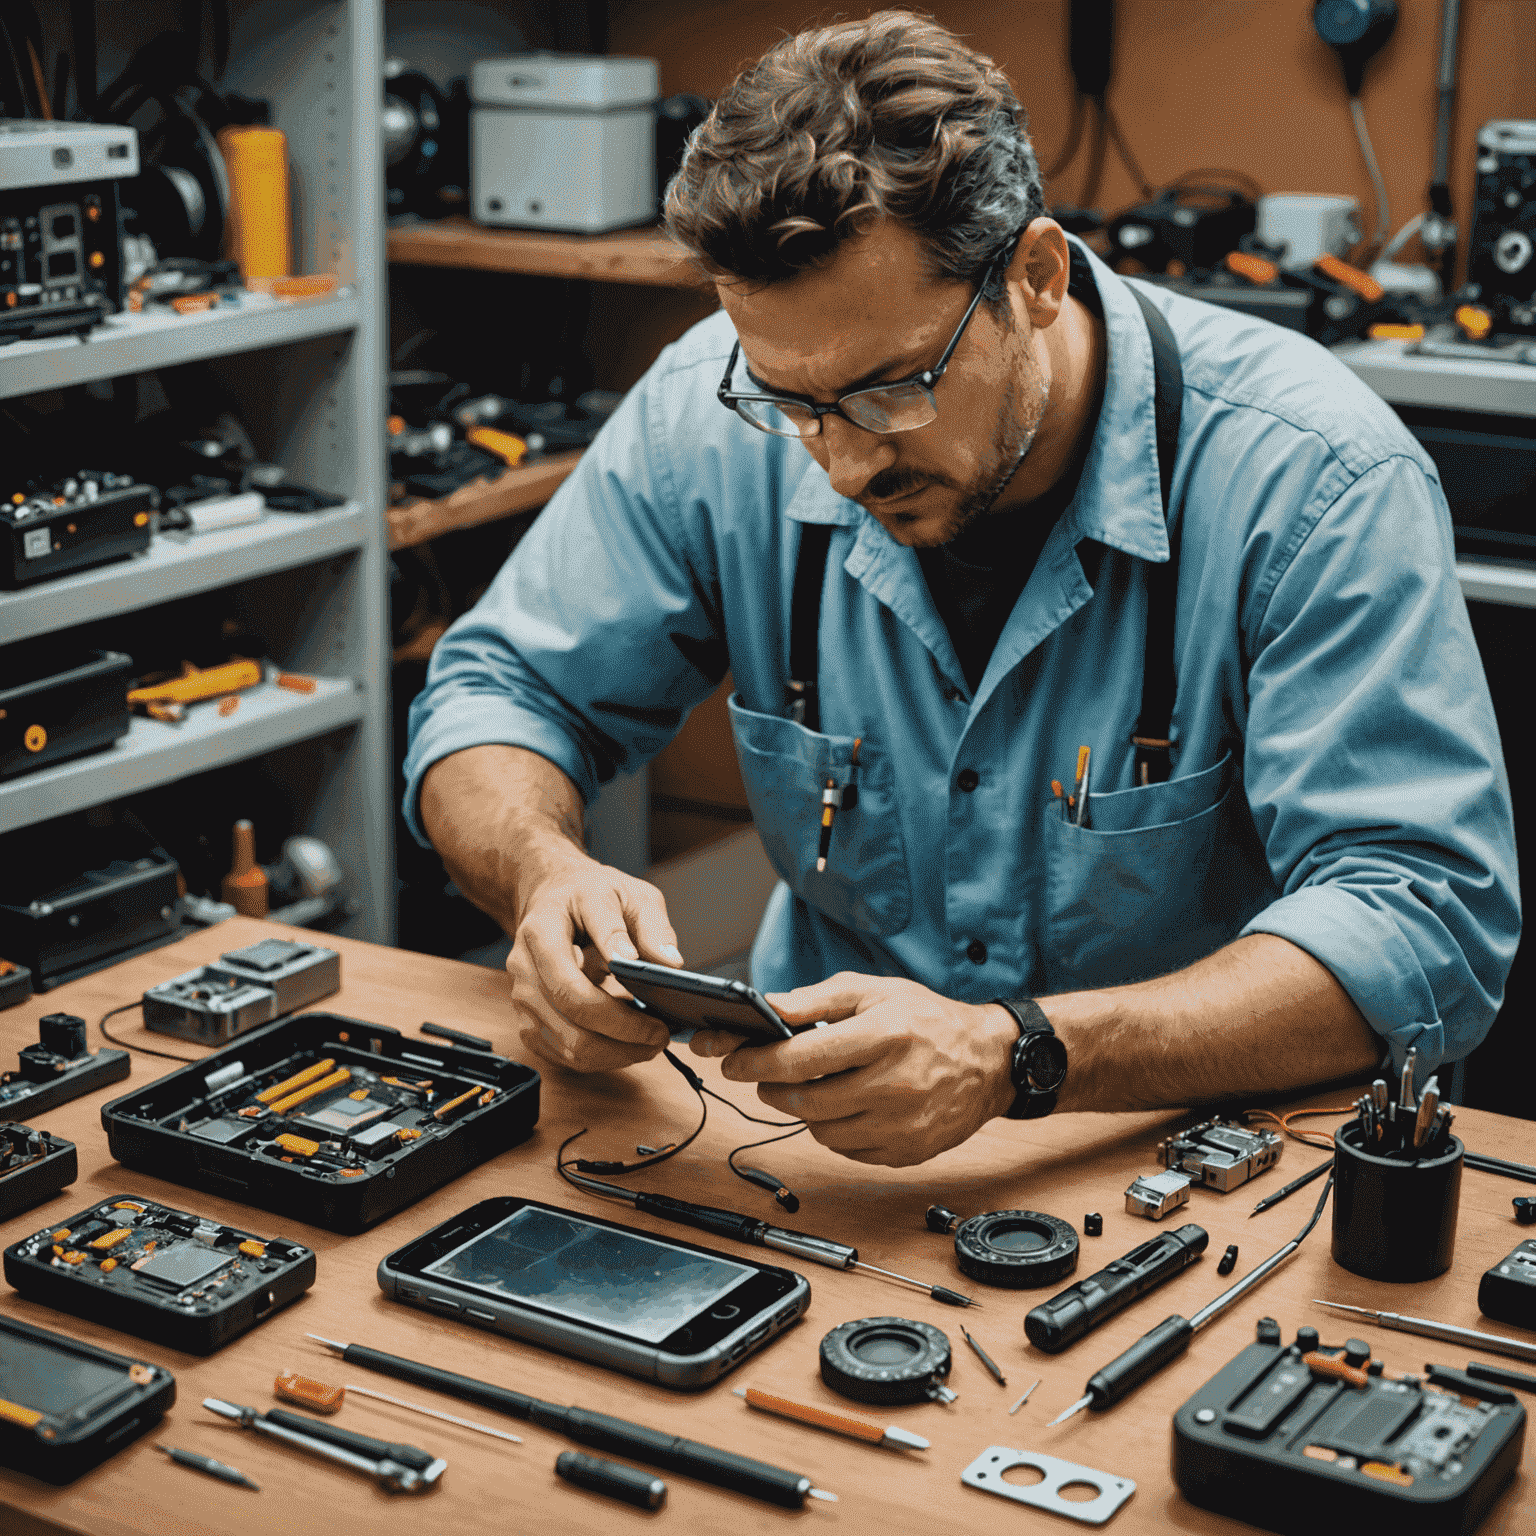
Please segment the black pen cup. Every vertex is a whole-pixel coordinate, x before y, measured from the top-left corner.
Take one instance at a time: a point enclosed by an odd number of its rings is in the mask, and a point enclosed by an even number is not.
[[[1415,1282],[1444,1274],[1453,1261],[1464,1148],[1459,1139],[1450,1136],[1448,1150],[1430,1159],[1387,1158],[1365,1151],[1363,1124],[1355,1118],[1335,1132],[1332,1255],[1342,1267],[1362,1277],[1389,1282]]]

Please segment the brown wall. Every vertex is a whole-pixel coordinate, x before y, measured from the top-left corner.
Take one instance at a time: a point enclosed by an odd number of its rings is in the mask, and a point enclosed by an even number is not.
[[[1194,168],[1217,166],[1245,171],[1268,192],[1339,193],[1359,198],[1367,231],[1373,219],[1370,184],[1354,137],[1336,57],[1312,32],[1310,0],[1119,0],[1110,102],[1137,159],[1154,186]],[[863,6],[772,5],[752,0],[611,0],[611,50],[659,58],[663,90],[717,95],[737,70],[787,31],[835,17],[866,14]],[[1388,190],[1394,229],[1421,209],[1432,168],[1440,4],[1435,0],[1400,0],[1401,17],[1392,39],[1368,68],[1361,98]],[[1475,132],[1482,122],[1494,117],[1536,117],[1536,0],[1463,0],[1451,185],[1464,233],[1469,219]],[[1025,106],[1041,160],[1049,165],[1066,139],[1073,92],[1066,60],[1066,0],[974,0],[932,5],[932,15],[996,59],[1009,73]],[[1097,204],[1113,211],[1134,200],[1138,189],[1110,151]],[[1076,200],[1086,153],[1047,190],[1050,200]]]

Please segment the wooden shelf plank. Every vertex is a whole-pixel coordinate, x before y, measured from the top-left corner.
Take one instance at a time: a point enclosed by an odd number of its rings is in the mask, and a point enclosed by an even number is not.
[[[649,228],[589,236],[532,231],[491,229],[458,217],[393,228],[388,233],[388,260],[394,264],[482,270],[678,288],[700,288],[704,283],[682,250],[661,229]]]
[[[408,501],[388,509],[389,549],[394,550],[415,546],[442,535],[533,510],[543,505],[574,469],[581,457],[580,449],[538,458],[530,463],[511,468],[492,481],[479,480],[441,499]]]

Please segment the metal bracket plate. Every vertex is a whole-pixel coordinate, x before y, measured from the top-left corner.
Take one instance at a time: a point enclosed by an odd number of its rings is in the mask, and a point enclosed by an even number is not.
[[[1086,1524],[1104,1525],[1136,1490],[1134,1481],[1046,1455],[994,1445],[981,1453],[960,1475],[965,1485],[1059,1514]],[[1005,1482],[1004,1476],[1012,1467],[1032,1467],[1040,1472],[1043,1480],[1028,1485]],[[1071,1484],[1084,1484],[1099,1490],[1093,1499],[1080,1501],[1063,1498],[1060,1491]]]

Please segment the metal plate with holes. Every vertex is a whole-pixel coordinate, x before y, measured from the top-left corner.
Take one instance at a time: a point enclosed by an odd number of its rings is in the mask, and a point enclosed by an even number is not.
[[[963,1484],[1068,1517],[1079,1522],[1100,1525],[1108,1521],[1136,1489],[1133,1481],[1046,1455],[994,1445],[985,1450],[960,1474]],[[1005,1482],[1003,1475],[1015,1467],[1031,1467],[1041,1472],[1041,1481],[1029,1485]],[[1098,1489],[1096,1497],[1079,1501],[1062,1497],[1061,1490],[1075,1483]]]

